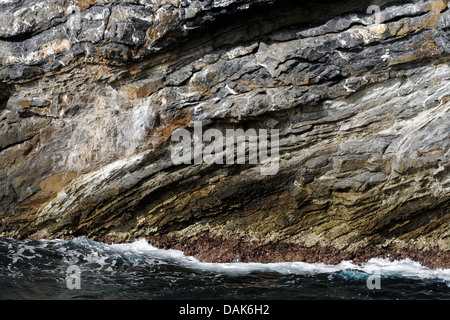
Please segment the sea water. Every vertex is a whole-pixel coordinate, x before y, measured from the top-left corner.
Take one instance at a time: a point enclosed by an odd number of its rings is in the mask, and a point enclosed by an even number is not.
[[[450,269],[430,269],[410,260],[394,261],[375,259],[357,265],[345,260],[336,266],[319,263],[287,262],[283,263],[204,263],[179,251],[157,249],[142,239],[126,244],[104,244],[81,237],[71,240],[18,240],[0,237],[0,299],[138,299],[163,300],[196,299],[290,300],[310,299],[450,299]]]

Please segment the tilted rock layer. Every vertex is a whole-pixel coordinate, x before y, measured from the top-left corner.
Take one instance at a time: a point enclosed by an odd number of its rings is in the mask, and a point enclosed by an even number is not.
[[[8,0],[0,2],[0,235],[21,238],[64,238],[82,236],[104,241],[128,241],[143,237],[160,247],[181,249],[206,261],[273,261],[290,260],[336,262],[346,258],[360,261],[374,256],[409,257],[432,266],[450,267],[450,14],[448,1],[370,1],[126,0],[122,1],[106,0]],[[261,164],[173,164],[171,134],[178,128],[191,128],[199,120],[205,129],[275,129],[279,129],[279,169],[275,175],[261,175]]]

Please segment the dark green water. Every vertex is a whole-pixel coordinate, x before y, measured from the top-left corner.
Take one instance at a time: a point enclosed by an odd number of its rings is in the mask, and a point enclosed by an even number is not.
[[[347,261],[335,266],[329,266],[321,264],[291,263],[257,264],[240,263],[220,264],[202,263],[177,251],[156,249],[143,240],[139,240],[132,244],[108,245],[86,239],[39,241],[31,240],[21,241],[0,237],[0,299],[146,299],[150,300],[209,299],[281,300],[300,299],[450,299],[450,269],[431,270],[409,260],[392,262],[374,259],[363,265],[354,265]]]

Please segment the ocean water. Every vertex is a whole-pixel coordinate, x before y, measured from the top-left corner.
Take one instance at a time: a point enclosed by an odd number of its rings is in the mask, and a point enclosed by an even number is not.
[[[337,265],[313,264],[298,262],[274,263],[204,263],[179,251],[157,249],[141,239],[129,244],[118,244],[108,245],[82,237],[71,240],[16,240],[8,238],[0,238],[0,299],[47,299],[70,300],[74,299],[157,300],[232,300],[305,300],[318,299],[322,300],[413,299],[450,299],[450,269],[430,269],[410,260],[396,261],[373,259],[364,264],[356,265],[346,261]]]

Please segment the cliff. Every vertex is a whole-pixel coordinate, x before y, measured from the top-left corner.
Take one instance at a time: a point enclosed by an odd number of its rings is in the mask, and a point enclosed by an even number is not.
[[[143,237],[158,247],[179,249],[206,261],[275,261],[288,260],[335,263],[347,258],[358,262],[377,256],[412,259],[434,267],[450,267],[450,13],[447,1],[377,1],[122,0],[7,0],[0,3],[0,235],[18,238],[64,238],[87,236],[95,240],[121,242]],[[248,153],[244,163],[224,160],[225,149],[212,153],[223,161],[207,161],[201,144],[182,161],[174,161],[174,151],[181,147],[174,133],[192,133],[192,144],[203,138],[203,147],[208,146],[206,136],[199,135],[196,125],[217,139],[233,129],[241,136],[258,132],[257,143],[267,142],[274,171],[263,173],[269,167],[259,152],[256,161],[250,161],[253,145],[241,146]],[[230,154],[238,156],[239,147]]]

